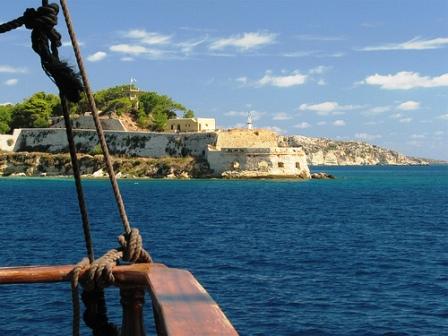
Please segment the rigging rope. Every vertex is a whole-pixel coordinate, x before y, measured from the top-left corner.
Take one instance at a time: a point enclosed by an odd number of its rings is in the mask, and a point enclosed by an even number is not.
[[[86,309],[84,320],[92,330],[94,335],[119,335],[119,329],[112,324],[108,322],[103,288],[114,283],[115,279],[112,274],[112,267],[121,259],[131,262],[152,262],[150,255],[143,247],[142,239],[138,230],[130,226],[112,164],[104,133],[99,118],[93,95],[89,83],[68,8],[65,0],[60,0],[84,86],[81,82],[78,74],[65,62],[59,60],[58,49],[61,45],[61,36],[55,28],[60,7],[56,4],[49,4],[47,0],[42,0],[42,6],[36,10],[32,8],[27,9],[22,17],[0,25],[0,34],[23,26],[32,30],[31,38],[33,50],[40,55],[42,68],[59,89],[73,171],[78,199],[83,225],[83,229],[88,258],[81,261],[72,271],[73,331],[73,335],[79,335],[79,321],[80,313],[78,287],[79,274],[88,267],[87,276],[82,281],[85,289],[82,296]],[[104,158],[125,232],[118,239],[120,246],[117,250],[111,250],[95,261],[87,210],[81,180],[72,127],[69,114],[69,102],[78,102],[84,89],[92,112]]]
[[[100,143],[101,148],[104,155],[104,159],[113,190],[116,201],[125,232],[129,234],[131,229],[126,212],[124,203],[120,192],[110,156],[103,129],[99,119],[98,113],[95,102],[84,65],[76,35],[71,18],[69,10],[67,5],[66,0],[60,0],[61,7],[62,7],[66,23],[69,33],[78,65],[83,82],[85,90],[94,121]]]

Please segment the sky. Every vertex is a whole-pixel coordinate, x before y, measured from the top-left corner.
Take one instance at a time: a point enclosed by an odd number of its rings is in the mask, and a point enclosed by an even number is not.
[[[167,94],[194,111],[198,117],[215,117],[219,128],[244,127],[249,112],[253,113],[255,127],[272,129],[281,134],[331,138],[341,140],[363,141],[396,150],[407,155],[448,160],[448,0],[326,0],[303,1],[299,0],[131,0],[68,0],[92,87],[96,90],[130,82],[134,77],[140,89]],[[23,28],[0,36],[0,104],[18,102],[38,91],[57,92],[53,84],[42,72],[37,55],[30,49],[30,32]],[[20,0],[1,2],[0,23],[19,17],[27,7],[37,7],[41,1]],[[63,58],[75,64],[66,29],[60,16],[59,30],[63,36],[64,44],[60,51]]]

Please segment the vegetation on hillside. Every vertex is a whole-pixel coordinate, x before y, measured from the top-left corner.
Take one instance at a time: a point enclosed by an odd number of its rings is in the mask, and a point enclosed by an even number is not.
[[[194,117],[194,112],[166,95],[161,95],[155,92],[145,91],[136,91],[136,87],[125,85],[121,85],[95,92],[94,96],[97,107],[104,114],[119,116],[128,115],[137,123],[139,127],[155,131],[162,131],[164,128],[168,119],[176,118],[179,113],[184,117]],[[16,128],[24,128],[47,127],[50,125],[50,118],[56,116],[62,115],[61,107],[59,97],[55,95],[39,92],[26,99],[22,102],[14,105],[6,105],[0,106],[0,133],[6,133],[11,131]],[[79,104],[71,104],[71,114],[80,114],[91,111],[84,95]],[[131,100],[130,95],[130,89],[132,89],[138,100]]]
[[[0,134],[4,133],[8,133],[10,130],[11,117],[12,115],[13,105],[0,105]]]

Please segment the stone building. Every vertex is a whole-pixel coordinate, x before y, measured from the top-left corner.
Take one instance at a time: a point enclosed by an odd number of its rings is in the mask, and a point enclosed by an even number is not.
[[[207,161],[214,174],[220,176],[242,178],[279,177],[310,178],[310,172],[307,163],[307,156],[301,148],[287,147],[278,147],[277,140],[277,134],[269,130],[263,130],[234,129],[220,132],[215,145],[209,145],[207,152]]]
[[[169,132],[192,132],[215,131],[215,118],[178,118],[176,119],[168,119],[167,124],[165,130]]]

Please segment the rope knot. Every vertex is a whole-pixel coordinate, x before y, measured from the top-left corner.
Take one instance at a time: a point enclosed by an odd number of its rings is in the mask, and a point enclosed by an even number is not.
[[[118,241],[121,247],[120,249],[123,253],[123,260],[134,263],[138,262],[142,263],[147,262],[152,262],[151,258],[148,252],[144,250],[143,245],[142,238],[138,229],[133,227],[129,233],[124,233],[118,237]]]
[[[58,87],[62,95],[72,102],[77,102],[80,100],[83,87],[78,74],[65,62],[61,61],[58,54],[58,49],[62,44],[61,39],[61,35],[55,28],[58,22],[59,7],[56,3],[48,4],[48,1],[43,1],[43,5],[37,9],[29,8],[25,11],[19,23],[25,24],[25,27],[32,30],[31,38],[33,50],[40,56],[42,68],[45,72],[55,83]],[[17,25],[13,22],[12,26],[15,27]]]

